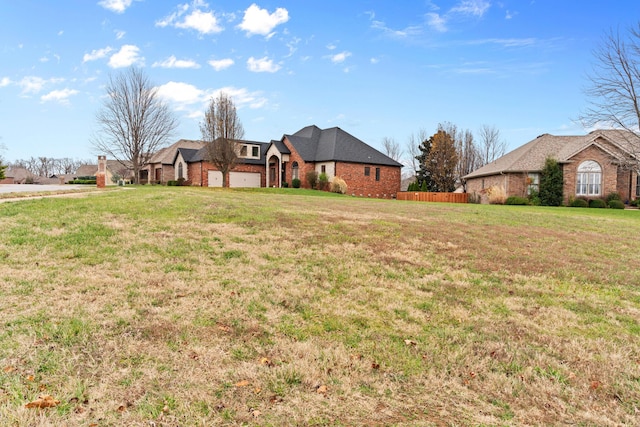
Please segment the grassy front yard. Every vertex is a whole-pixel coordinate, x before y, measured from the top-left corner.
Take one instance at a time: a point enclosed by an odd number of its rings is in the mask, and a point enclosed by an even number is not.
[[[573,425],[596,426],[637,425],[640,411],[640,211],[438,204],[361,199],[308,191],[284,190],[239,191],[178,187],[141,187],[73,198],[51,198],[0,203],[0,425],[166,426],[251,425]],[[46,410],[24,407],[44,394],[60,403]]]

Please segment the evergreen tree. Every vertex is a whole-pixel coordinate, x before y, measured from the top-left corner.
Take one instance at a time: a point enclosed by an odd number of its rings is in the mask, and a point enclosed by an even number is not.
[[[559,163],[553,158],[550,157],[545,160],[545,164],[541,174],[539,189],[539,198],[541,206],[558,206],[562,205],[563,199],[563,180],[562,169]]]
[[[457,151],[454,138],[446,131],[441,129],[430,138],[431,144],[429,155],[427,156],[424,167],[428,171],[431,183],[431,191],[444,192],[450,192],[454,191],[457,177],[456,172],[458,164],[458,151]]]
[[[420,191],[434,191],[431,179],[430,172],[427,168],[427,159],[431,150],[433,137],[428,138],[430,139],[425,139],[418,147],[420,154],[415,157],[419,165],[419,169],[416,174],[416,180]]]

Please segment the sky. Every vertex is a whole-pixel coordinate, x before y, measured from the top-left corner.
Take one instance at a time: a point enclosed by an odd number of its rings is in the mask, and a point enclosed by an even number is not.
[[[189,2],[149,0],[0,0],[0,154],[8,161],[38,157],[93,159],[99,154],[92,149],[90,140],[99,130],[95,116],[105,103],[107,80],[132,67],[141,68],[176,115],[180,125],[171,141],[200,138],[199,124],[209,100],[223,91],[232,97],[245,130],[245,139],[268,142],[312,124],[324,129],[337,126],[380,150],[383,138],[391,138],[402,146],[421,130],[433,135],[439,123],[448,122],[477,134],[482,125],[495,126],[511,150],[544,133],[563,135],[588,133],[576,119],[586,107],[587,76],[594,62],[592,53],[608,30],[623,31],[640,20],[639,0],[320,0],[197,0]]]

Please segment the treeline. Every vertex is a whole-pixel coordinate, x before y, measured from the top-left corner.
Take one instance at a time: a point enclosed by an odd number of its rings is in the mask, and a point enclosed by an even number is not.
[[[9,164],[10,167],[25,169],[34,176],[49,177],[53,175],[75,174],[80,166],[86,164],[93,164],[90,160],[73,159],[68,157],[62,158],[38,157],[32,157],[28,159],[19,159]]]
[[[439,123],[436,133],[430,136],[427,131],[422,130],[410,136],[407,143],[405,153],[397,142],[391,138],[384,138],[382,144],[385,154],[397,161],[401,162],[411,169],[411,174],[416,178],[411,188],[416,191],[449,192],[454,191],[457,187],[465,187],[464,176],[504,155],[507,147],[506,142],[502,139],[499,131],[495,126],[483,125],[477,133],[477,137],[468,129],[462,129],[449,122]]]

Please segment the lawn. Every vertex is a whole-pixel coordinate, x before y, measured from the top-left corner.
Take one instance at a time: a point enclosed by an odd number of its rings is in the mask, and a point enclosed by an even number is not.
[[[0,424],[15,426],[168,426],[257,425],[417,426],[637,425],[640,418],[640,212],[620,210],[436,204],[364,199],[291,189],[251,191],[149,186],[76,196],[0,203]],[[25,407],[44,395],[53,406],[42,409]]]

